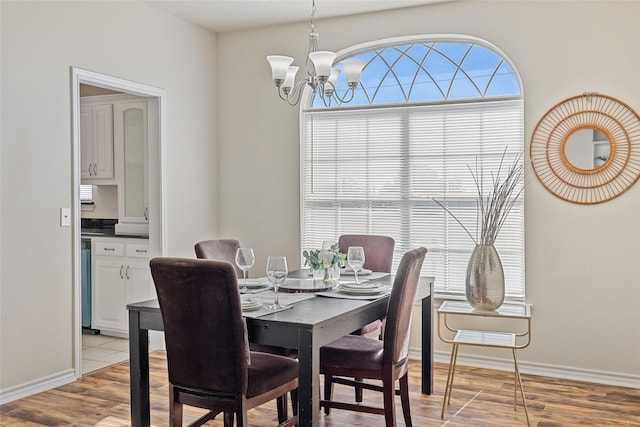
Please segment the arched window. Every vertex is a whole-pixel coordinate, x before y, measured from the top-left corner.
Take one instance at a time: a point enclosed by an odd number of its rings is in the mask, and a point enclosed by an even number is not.
[[[302,223],[301,244],[303,249],[319,247],[323,240],[335,239],[342,234],[385,234],[396,239],[395,267],[405,251],[423,245],[429,249],[422,274],[435,276],[436,291],[440,294],[463,294],[467,262],[475,244],[462,228],[434,199],[444,204],[473,233],[476,227],[477,191],[470,169],[482,168],[487,173],[496,172],[503,160],[503,169],[524,153],[523,102],[520,81],[510,61],[493,46],[478,39],[457,37],[432,39],[421,37],[390,40],[355,48],[341,58],[364,59],[366,64],[353,100],[347,104],[326,107],[321,99],[308,99],[301,113],[302,139]],[[524,197],[522,192],[495,242],[505,270],[508,299],[524,298]],[[337,89],[341,94],[346,88],[346,81],[338,79]]]

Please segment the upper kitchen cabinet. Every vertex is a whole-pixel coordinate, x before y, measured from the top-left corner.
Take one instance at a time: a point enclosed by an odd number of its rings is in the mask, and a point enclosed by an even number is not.
[[[113,103],[94,102],[94,101],[83,99],[80,106],[81,176],[82,184],[114,184],[115,178],[114,162],[113,115]]]
[[[116,146],[122,150],[122,159],[123,175],[121,184],[118,189],[118,224],[116,224],[116,234],[148,235],[148,188],[147,143],[148,137],[147,104],[146,100],[137,100],[135,101],[119,102],[114,105],[114,126]]]

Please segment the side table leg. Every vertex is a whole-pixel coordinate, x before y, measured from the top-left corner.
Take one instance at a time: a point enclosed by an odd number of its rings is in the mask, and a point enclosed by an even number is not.
[[[521,397],[522,395],[523,404],[527,422],[527,425],[530,426],[530,422],[529,419],[527,406],[523,387],[522,381],[519,370],[517,360],[516,354],[516,350],[512,348],[512,350],[514,361],[515,372],[516,378],[515,380],[519,383],[520,387]]]
[[[446,404],[450,404],[450,400],[452,388],[453,380],[453,376],[455,369],[456,359],[457,361],[458,344],[454,343],[452,349],[447,378],[445,389],[441,414],[441,418],[444,418],[444,413]]]

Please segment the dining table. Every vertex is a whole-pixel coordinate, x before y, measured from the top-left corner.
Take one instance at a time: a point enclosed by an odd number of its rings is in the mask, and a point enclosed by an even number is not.
[[[247,312],[245,318],[250,342],[288,348],[297,349],[299,365],[298,414],[299,427],[319,426],[320,408],[320,366],[319,353],[321,347],[372,322],[385,316],[389,299],[389,291],[366,298],[360,295],[353,296],[342,294],[333,289],[323,289],[278,311],[259,312],[258,315]],[[157,299],[127,304],[129,319],[131,427],[150,427],[149,358],[149,330],[163,331],[163,324]],[[420,277],[414,306],[421,306],[421,390],[423,394],[431,394],[433,389],[433,277]],[[309,283],[308,269],[289,272],[288,283]],[[395,277],[390,274],[374,273],[375,281],[390,290]],[[289,292],[295,292],[296,286],[289,286]],[[264,292],[273,296],[273,290],[268,290]],[[300,291],[309,293],[308,288]]]

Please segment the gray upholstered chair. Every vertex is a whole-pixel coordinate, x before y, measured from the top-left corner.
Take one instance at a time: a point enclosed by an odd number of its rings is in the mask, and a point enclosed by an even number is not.
[[[298,362],[294,359],[271,354],[249,351],[237,280],[233,267],[226,262],[194,259],[170,258],[155,258],[150,261],[151,271],[157,294],[163,322],[167,356],[170,397],[170,422],[173,427],[182,426],[183,404],[210,410],[194,424],[198,425],[212,419],[219,413],[224,413],[224,427],[232,427],[236,416],[238,426],[247,426],[247,410],[263,404],[276,398],[278,402],[278,419],[281,427],[297,424],[297,418],[287,419],[287,393],[292,392],[293,405],[297,404]]]
[[[399,392],[401,399],[406,427],[412,426],[410,411],[408,388],[408,351],[410,322],[421,269],[427,250],[423,247],[404,253],[395,278],[387,310],[387,319],[383,341],[370,339],[356,335],[347,335],[325,346],[320,349],[320,371],[325,376],[324,399],[320,402],[327,415],[333,408],[380,414],[384,414],[387,427],[396,427],[394,398],[396,393],[395,382],[399,381]],[[333,383],[344,384],[383,392],[384,408],[367,406],[360,404],[332,401]],[[381,380],[383,385],[359,382],[349,378]]]

